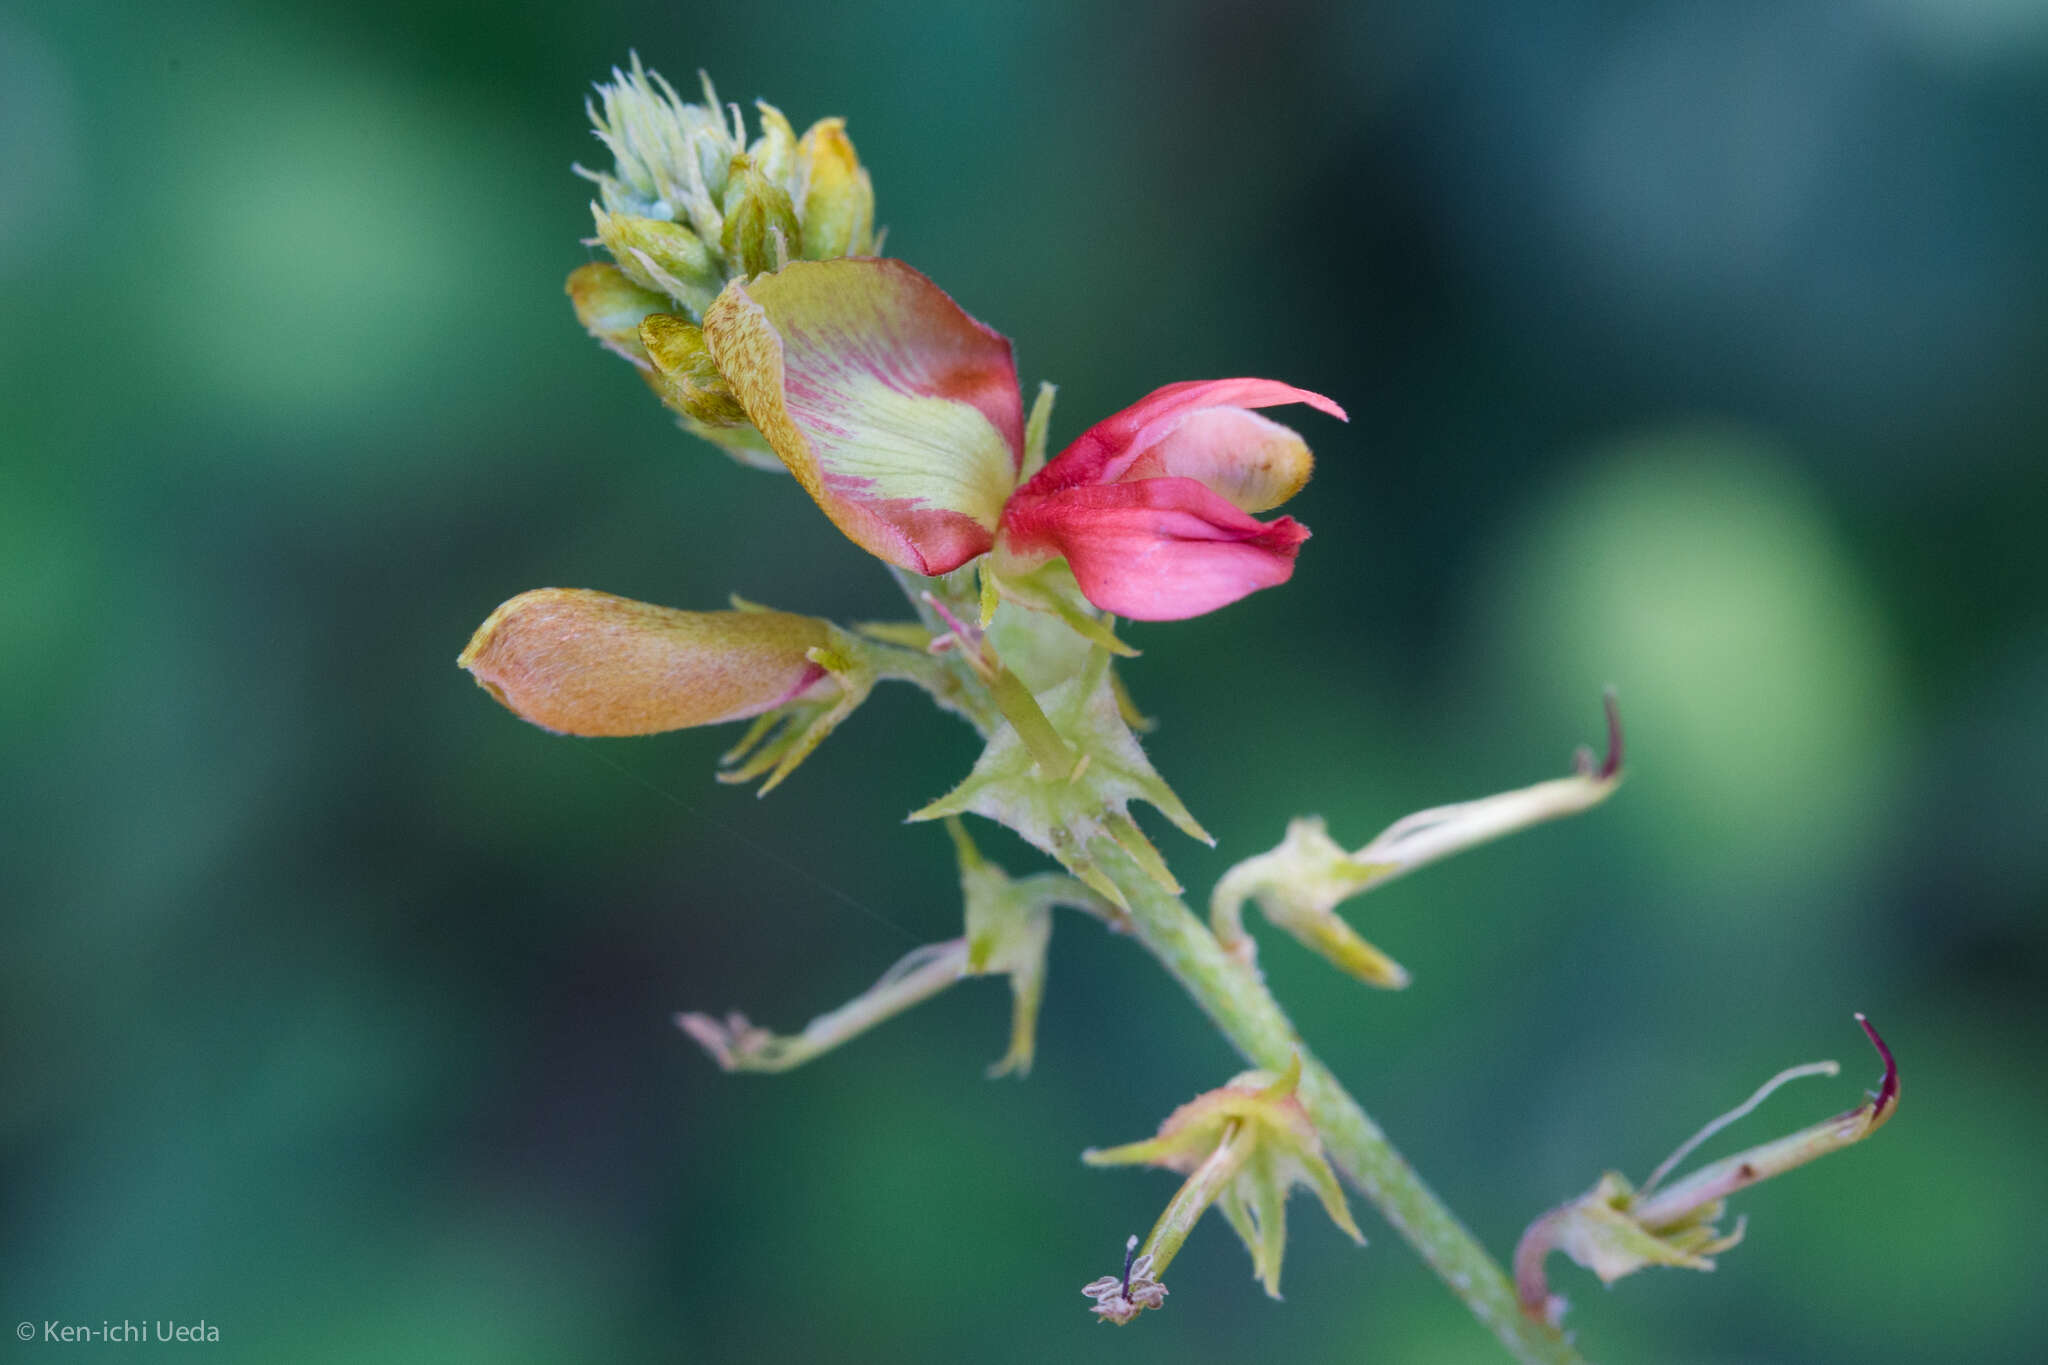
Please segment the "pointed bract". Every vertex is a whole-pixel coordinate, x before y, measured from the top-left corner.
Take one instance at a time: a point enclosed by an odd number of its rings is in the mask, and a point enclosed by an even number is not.
[[[1127,813],[1132,801],[1148,801],[1191,838],[1212,841],[1148,761],[1121,714],[1106,667],[1097,666],[1038,697],[1045,718],[1075,758],[1066,771],[1048,771],[1019,732],[1007,722],[993,734],[971,773],[953,790],[908,818],[922,820],[971,812],[1001,823],[1050,855],[1111,904],[1124,909],[1122,898],[1097,865],[1105,841],[1122,848],[1158,879],[1172,882],[1159,856]]]
[[[944,574],[987,550],[1021,459],[1023,413],[1009,342],[965,313],[931,281],[899,261],[846,258],[793,264],[772,275],[730,285],[705,315],[704,332],[713,356],[746,414],[828,517],[854,542],[893,565],[924,575]]]

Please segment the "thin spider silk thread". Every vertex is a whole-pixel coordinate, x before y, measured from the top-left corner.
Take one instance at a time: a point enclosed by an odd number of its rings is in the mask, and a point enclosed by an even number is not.
[[[674,805],[695,819],[714,828],[763,859],[913,943],[924,942],[922,938],[908,928],[785,856],[763,845],[737,829],[705,813],[697,806],[624,765],[593,744],[579,744],[574,746],[607,767]]]

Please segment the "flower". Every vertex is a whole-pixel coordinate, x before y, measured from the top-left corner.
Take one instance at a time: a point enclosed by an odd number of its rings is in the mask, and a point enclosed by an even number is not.
[[[1022,458],[1023,411],[1009,342],[967,315],[929,279],[898,260],[845,259],[799,263],[757,280],[730,284],[704,315],[704,336],[713,358],[748,418],[827,516],[855,543],[888,563],[924,575],[946,573],[990,549],[1003,502],[1014,485]]]
[[[1227,379],[1173,383],[1092,427],[1013,495],[1003,509],[1001,536],[1005,558],[1012,565],[1065,557],[1085,597],[1108,612],[1140,620],[1178,619],[1213,611],[1251,592],[1286,581],[1308,529],[1286,515],[1264,524],[1250,514],[1278,506],[1308,482],[1314,460],[1297,433],[1254,413],[1255,408],[1302,402],[1341,419],[1344,410],[1324,396],[1267,379]]]
[[[1082,595],[1102,610],[1143,620],[1176,619],[1204,613],[1287,579],[1307,530],[1288,516],[1262,523],[1252,514],[1282,503],[1307,481],[1313,461],[1301,437],[1251,409],[1301,402],[1342,419],[1343,409],[1319,394],[1269,380],[1230,379],[1172,384],[1094,426],[1028,480],[1021,395],[1009,342],[974,319],[926,277],[900,261],[846,258],[793,264],[768,276],[731,282],[704,314],[703,336],[711,356],[746,416],[836,526],[870,553],[920,575],[942,575],[994,549],[997,574],[1017,578],[1060,557],[1068,561]]]

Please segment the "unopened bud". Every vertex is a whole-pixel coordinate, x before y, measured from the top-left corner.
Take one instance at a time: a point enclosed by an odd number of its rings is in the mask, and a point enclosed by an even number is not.
[[[798,700],[837,694],[839,686],[809,654],[829,642],[831,626],[822,620],[773,611],[687,612],[591,591],[549,588],[524,593],[501,605],[479,628],[458,660],[488,692],[525,720],[557,732],[585,736],[641,735],[756,716]]]
[[[641,321],[671,305],[665,297],[640,287],[616,266],[595,261],[570,273],[565,287],[579,319],[590,335],[614,352],[644,370],[651,370],[653,364],[641,339]]]
[[[802,254],[802,235],[797,214],[788,190],[755,167],[749,157],[736,158],[728,186],[721,245],[727,262],[747,277],[777,270]]]
[[[701,328],[674,314],[654,313],[642,320],[637,335],[654,367],[653,385],[672,409],[711,427],[743,426],[747,421],[746,413],[727,386],[706,346]]]
[[[870,175],[861,164],[840,118],[818,120],[803,136],[800,146],[800,163],[806,168],[808,179],[801,207],[804,255],[812,259],[871,254],[874,247],[874,193]]]
[[[658,219],[611,213],[594,204],[593,213],[598,236],[623,272],[643,288],[656,291],[686,309],[692,317],[700,317],[722,288],[726,279],[722,262],[696,233],[681,224]]]

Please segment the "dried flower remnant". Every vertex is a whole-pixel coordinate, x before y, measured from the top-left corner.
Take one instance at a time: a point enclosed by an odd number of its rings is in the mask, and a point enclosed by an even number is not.
[[[1745,1219],[1724,1234],[1719,1227],[1728,1195],[1863,1140],[1884,1124],[1896,1110],[1899,1096],[1898,1071],[1891,1050],[1862,1013],[1855,1017],[1880,1055],[1885,1069],[1879,1088],[1857,1107],[1784,1137],[1715,1162],[1660,1190],[1657,1185],[1700,1143],[1747,1114],[1784,1083],[1806,1076],[1839,1074],[1833,1061],[1806,1064],[1780,1072],[1740,1105],[1713,1120],[1671,1154],[1638,1190],[1617,1172],[1607,1172],[1587,1194],[1540,1217],[1525,1232],[1513,1258],[1518,1294],[1525,1315],[1554,1327],[1567,1308],[1564,1298],[1550,1294],[1543,1265],[1551,1251],[1561,1251],[1608,1283],[1653,1264],[1712,1271],[1715,1256],[1741,1242]]]
[[[1580,749],[1572,776],[1481,799],[1421,811],[1402,818],[1355,852],[1347,852],[1331,838],[1321,817],[1300,817],[1291,822],[1280,846],[1237,864],[1218,881],[1211,898],[1211,926],[1219,942],[1246,966],[1255,966],[1257,945],[1244,928],[1241,910],[1246,899],[1256,903],[1270,922],[1353,977],[1381,988],[1402,989],[1410,982],[1407,970],[1363,938],[1335,913],[1337,905],[1431,863],[1541,823],[1584,812],[1606,800],[1622,781],[1623,732],[1612,691],[1604,697],[1609,743],[1605,759],[1596,763],[1590,750]]]
[[[1122,1325],[1129,1324],[1142,1310],[1163,1308],[1168,1292],[1167,1287],[1153,1276],[1155,1257],[1151,1254],[1138,1255],[1139,1238],[1134,1234],[1127,1240],[1124,1271],[1121,1276],[1114,1275],[1102,1277],[1084,1286],[1081,1291],[1083,1295],[1097,1301],[1092,1311],[1101,1321]]]
[[[1352,1217],[1312,1121],[1296,1096],[1302,1073],[1298,1055],[1287,1072],[1277,1076],[1261,1071],[1243,1073],[1219,1089],[1200,1095],[1169,1114],[1154,1138],[1114,1148],[1083,1152],[1083,1161],[1096,1166],[1143,1164],[1180,1172],[1187,1178],[1143,1243],[1151,1276],[1162,1275],[1203,1213],[1216,1205],[1251,1255],[1255,1276],[1277,1300],[1286,1233],[1285,1202],[1295,1186],[1313,1190],[1331,1220],[1360,1246],[1365,1240]]]

